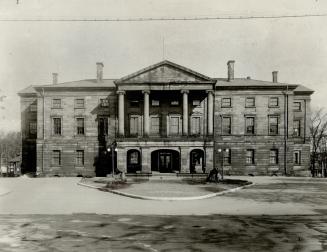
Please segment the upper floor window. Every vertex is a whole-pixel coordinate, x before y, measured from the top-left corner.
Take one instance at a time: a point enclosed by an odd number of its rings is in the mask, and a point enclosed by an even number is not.
[[[79,166],[84,166],[84,150],[77,150],[76,153],[76,165]]]
[[[130,104],[130,107],[139,107],[139,101],[137,100],[131,100],[129,104]]]
[[[301,102],[293,102],[293,110],[296,111],[301,111]]]
[[[152,106],[155,107],[159,107],[160,105],[160,104],[159,100],[152,100],[151,103]]]
[[[293,136],[300,136],[301,132],[300,133],[301,125],[301,121],[299,120],[294,120],[293,123]]]
[[[170,104],[172,106],[179,106],[179,100],[172,100]]]
[[[278,120],[279,122],[278,118],[279,120],[278,116],[269,116],[269,135],[278,135],[278,122],[279,124]]]
[[[170,135],[178,135],[179,133],[180,127],[179,120],[180,120],[179,116],[171,116],[169,121],[169,131]]]
[[[253,97],[248,97],[246,98],[245,107],[255,107],[255,98]]]
[[[85,104],[85,100],[83,99],[75,99],[75,108],[84,108]]]
[[[150,120],[151,125],[150,129],[150,133],[153,135],[159,135],[160,133],[160,120],[159,116],[152,116]]]
[[[61,108],[61,99],[53,99],[52,102],[52,108]]]
[[[52,153],[52,165],[56,166],[60,166],[61,164],[61,151],[59,150],[53,150]]]
[[[270,152],[270,158],[269,160],[270,164],[278,164],[278,150],[276,149],[271,149]]]
[[[56,135],[61,135],[62,133],[62,131],[61,118],[53,118],[53,134]]]
[[[33,136],[37,134],[37,122],[33,121],[34,122],[30,122],[29,125],[29,134]]]
[[[201,105],[201,101],[199,100],[193,100],[192,103],[193,106],[200,106]]]
[[[130,118],[130,135],[133,136],[137,136],[139,132],[139,116],[137,115],[131,115]]]
[[[222,117],[222,134],[225,135],[230,135],[231,133],[231,117],[227,117],[226,116]]]
[[[108,135],[108,117],[100,117],[98,120],[98,133],[101,137],[102,136]]]
[[[100,106],[103,107],[109,107],[109,100],[107,99],[100,99]]]
[[[254,126],[255,122],[255,118],[253,117],[246,117],[245,120],[246,120],[245,125],[246,123],[246,134],[251,134],[252,136],[255,132],[255,128]]]
[[[279,98],[277,97],[270,97],[269,100],[269,107],[278,107],[279,105]]]
[[[301,151],[297,150],[295,152],[294,150],[293,157],[293,161],[295,165],[300,165],[301,163]]]
[[[200,121],[201,123],[201,118],[199,116],[195,116],[191,118],[191,134],[194,135],[200,135],[201,131],[201,125]]]
[[[231,107],[231,98],[222,98],[221,108],[222,107]]]
[[[30,103],[30,112],[37,112],[37,104],[36,103],[32,103],[31,105]]]
[[[254,164],[255,162],[254,155],[254,151],[253,149],[250,149],[246,150],[246,164]]]
[[[78,135],[84,135],[85,133],[85,131],[84,118],[76,118],[77,136]]]

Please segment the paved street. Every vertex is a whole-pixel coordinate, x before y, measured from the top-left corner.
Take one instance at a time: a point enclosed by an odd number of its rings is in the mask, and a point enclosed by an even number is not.
[[[327,251],[327,180],[306,178],[245,177],[253,182],[254,186],[213,198],[193,201],[156,201],[133,199],[76,185],[80,178],[0,178],[0,251],[178,251]]]

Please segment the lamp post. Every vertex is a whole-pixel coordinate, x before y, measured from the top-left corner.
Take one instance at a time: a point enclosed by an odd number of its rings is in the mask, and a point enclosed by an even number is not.
[[[111,175],[113,179],[114,177],[114,173],[115,169],[114,164],[115,166],[115,159],[114,161],[115,155],[114,157],[115,153],[116,149],[117,151],[117,144],[115,140],[114,142],[112,142],[107,150],[109,151],[107,152],[111,152],[111,157],[112,167],[112,171]]]

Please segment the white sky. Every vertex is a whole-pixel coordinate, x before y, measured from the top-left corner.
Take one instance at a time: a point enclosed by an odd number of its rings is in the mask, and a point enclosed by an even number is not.
[[[307,18],[193,21],[114,22],[0,22],[0,95],[8,95],[4,102],[5,110],[0,110],[0,130],[20,130],[20,111],[18,91],[32,84],[50,84],[52,72],[59,72],[59,82],[91,78],[95,78],[95,62],[100,61],[104,62],[104,78],[119,78],[154,63],[162,60],[162,41],[165,37],[165,58],[211,77],[226,77],[226,62],[231,59],[235,59],[235,77],[250,76],[254,79],[271,80],[271,71],[279,70],[279,82],[300,83],[316,91],[312,98],[313,106],[327,106],[327,85],[325,81],[327,74],[327,17],[311,17]],[[45,0],[23,0],[17,5],[15,0],[0,0],[0,18],[59,18],[78,18],[175,17],[213,15],[227,16],[244,15],[282,15],[327,13],[327,0],[203,0],[164,0]]]

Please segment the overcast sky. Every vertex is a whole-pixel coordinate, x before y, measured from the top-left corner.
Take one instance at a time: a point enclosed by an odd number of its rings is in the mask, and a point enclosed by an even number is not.
[[[279,82],[300,83],[316,91],[312,98],[312,106],[327,106],[327,17],[309,17],[305,18],[232,20],[190,21],[115,22],[0,22],[0,95],[8,96],[3,103],[5,109],[0,110],[0,130],[20,130],[20,111],[18,91],[32,84],[51,84],[51,72],[59,72],[59,82],[91,78],[95,78],[95,62],[104,61],[104,78],[119,78],[163,59],[163,37],[165,41],[165,58],[211,77],[226,77],[226,62],[231,59],[235,60],[235,77],[250,76],[254,79],[271,80],[271,71],[279,70]],[[327,13],[327,0],[202,0],[174,0],[115,0],[18,0],[0,0],[0,18],[105,18],[162,17],[222,16],[317,14]]]

